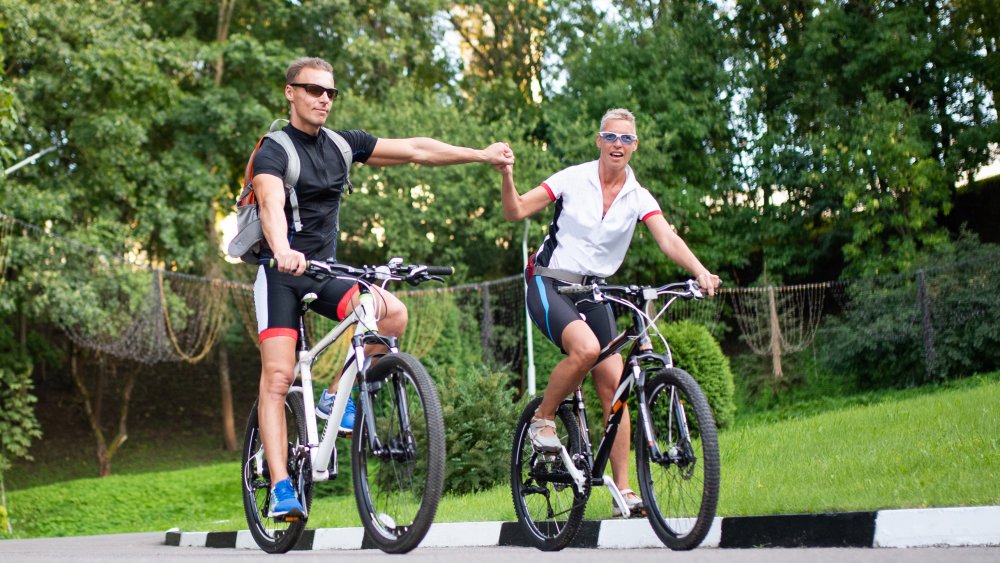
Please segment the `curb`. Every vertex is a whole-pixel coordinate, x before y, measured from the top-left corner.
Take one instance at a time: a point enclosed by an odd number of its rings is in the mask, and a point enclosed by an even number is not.
[[[736,548],[769,547],[875,547],[898,548],[944,546],[1000,546],[1000,506],[889,510],[839,513],[733,517],[717,517],[701,547]],[[419,547],[445,548],[455,547],[530,546],[517,522],[434,523]],[[585,548],[641,548],[664,547],[645,519],[585,521],[570,547]],[[361,527],[306,529],[294,550],[343,549],[375,549]],[[174,529],[166,532],[165,544],[170,546],[251,549],[258,549],[248,530],[225,532],[184,532]]]

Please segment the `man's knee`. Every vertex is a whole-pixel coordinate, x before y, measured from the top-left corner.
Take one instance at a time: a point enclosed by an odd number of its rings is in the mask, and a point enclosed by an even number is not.
[[[287,394],[293,380],[293,370],[290,366],[280,365],[275,362],[264,365],[262,370],[260,384],[260,392],[262,397],[269,396],[283,396]]]
[[[391,334],[394,336],[401,336],[407,325],[408,321],[408,311],[404,303],[394,297],[386,297],[385,304],[386,309],[384,318],[380,321],[380,327],[383,332]]]

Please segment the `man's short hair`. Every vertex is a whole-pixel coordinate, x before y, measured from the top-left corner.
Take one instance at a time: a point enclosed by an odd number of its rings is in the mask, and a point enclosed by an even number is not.
[[[299,73],[305,68],[312,68],[329,72],[333,75],[333,66],[322,58],[314,57],[301,57],[291,62],[286,71],[286,84],[294,83]]]
[[[636,123],[634,115],[629,110],[622,108],[615,108],[613,109],[609,109],[604,115],[601,120],[599,130],[604,132],[606,123],[611,120],[624,120],[630,122],[635,129]]]

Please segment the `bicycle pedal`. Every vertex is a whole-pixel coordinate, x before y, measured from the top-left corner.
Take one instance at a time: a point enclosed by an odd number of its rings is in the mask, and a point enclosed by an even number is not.
[[[305,522],[308,519],[304,516],[296,514],[289,514],[287,515],[279,516],[274,518],[275,521],[285,523]]]

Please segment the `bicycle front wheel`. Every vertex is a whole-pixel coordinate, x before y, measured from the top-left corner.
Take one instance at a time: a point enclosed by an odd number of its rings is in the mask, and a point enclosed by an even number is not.
[[[443,419],[439,400],[431,378],[418,360],[405,353],[385,355],[369,371],[367,377],[371,410],[361,399],[353,431],[352,464],[355,496],[362,524],[373,543],[384,552],[405,553],[415,548],[425,536],[434,518],[443,488],[445,465],[445,440]]]
[[[270,505],[270,474],[264,454],[259,425],[257,400],[251,409],[247,424],[242,454],[242,492],[245,515],[251,535],[261,549],[269,553],[284,553],[293,548],[301,536],[306,526],[305,520],[291,521],[269,517]],[[311,465],[307,452],[302,448],[307,442],[304,406],[301,393],[294,390],[286,396],[285,411],[287,434],[287,458],[288,472],[300,501],[308,514],[311,503],[312,491]]]
[[[575,458],[575,466],[584,474],[585,482],[583,492],[577,489],[559,454],[535,452],[528,434],[528,426],[543,398],[539,397],[529,402],[523,411],[516,427],[511,458],[511,478],[512,496],[518,521],[532,545],[543,551],[557,551],[567,546],[576,535],[581,525],[590,491],[590,469],[582,452],[579,426],[572,411],[564,405],[560,406],[555,419],[557,435],[571,457]]]
[[[699,546],[709,531],[716,512],[720,482],[720,465],[716,426],[708,403],[696,381],[688,373],[676,368],[668,368],[660,371],[646,383],[647,402],[654,433],[652,440],[656,447],[654,451],[641,423],[636,425],[635,435],[637,475],[648,517],[654,531],[664,544],[675,550],[689,550]]]

